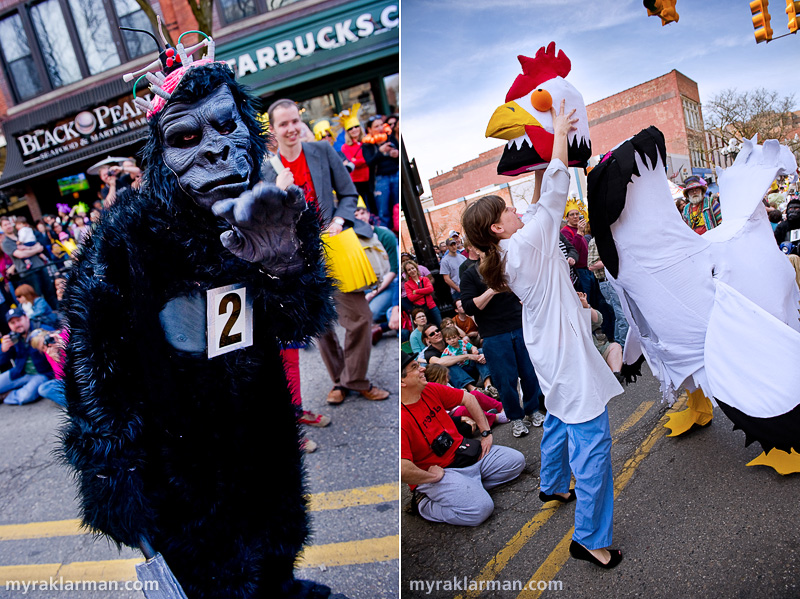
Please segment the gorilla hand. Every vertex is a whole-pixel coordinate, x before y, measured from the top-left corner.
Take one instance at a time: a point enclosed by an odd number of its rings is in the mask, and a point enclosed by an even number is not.
[[[274,276],[294,275],[302,269],[304,261],[296,231],[296,225],[305,206],[303,192],[299,187],[291,185],[284,192],[274,185],[259,182],[254,188],[245,192],[239,198],[217,201],[212,208],[214,214],[223,218],[232,226],[232,230],[225,231],[220,237],[223,246],[236,256],[250,262],[260,263],[267,272]]]

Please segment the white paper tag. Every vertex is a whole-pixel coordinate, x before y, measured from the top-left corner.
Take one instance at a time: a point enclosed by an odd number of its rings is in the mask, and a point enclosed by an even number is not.
[[[252,297],[248,294],[243,283],[207,290],[207,306],[208,358],[212,358],[226,353],[248,347],[253,344],[253,314]]]
[[[790,232],[790,241],[793,242],[797,242],[800,238],[800,229],[795,229]]]

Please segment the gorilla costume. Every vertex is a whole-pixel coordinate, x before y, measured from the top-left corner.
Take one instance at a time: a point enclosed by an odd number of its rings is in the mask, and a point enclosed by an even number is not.
[[[142,189],[121,195],[83,247],[69,279],[65,313],[70,335],[66,361],[67,422],[62,430],[63,455],[78,479],[82,517],[86,527],[123,545],[138,547],[143,540],[161,553],[190,598],[249,598],[328,597],[328,587],[294,579],[294,563],[309,534],[298,424],[279,351],[279,343],[306,341],[324,331],[335,318],[331,284],[321,258],[320,225],[314,210],[307,208],[300,189],[291,185],[286,191],[258,182],[259,167],[265,155],[265,135],[256,117],[253,101],[226,64],[208,58],[189,65],[184,54],[184,74],[167,94],[159,94],[148,113],[150,136],[142,157],[146,166]],[[206,291],[242,283],[252,303],[252,345],[211,358],[206,353]],[[230,318],[241,316],[247,307],[235,305]],[[147,80],[165,83],[163,74]]]

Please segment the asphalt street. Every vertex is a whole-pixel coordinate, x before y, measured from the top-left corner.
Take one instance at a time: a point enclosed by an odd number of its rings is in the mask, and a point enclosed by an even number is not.
[[[609,403],[615,483],[614,547],[622,550],[624,560],[610,572],[569,557],[568,548],[574,523],[574,504],[542,503],[538,500],[541,427],[524,438],[513,438],[509,424],[495,426],[494,442],[521,450],[528,461],[521,477],[491,492],[496,506],[492,517],[475,529],[430,523],[408,513],[410,494],[404,484],[401,496],[402,559],[401,597],[586,598],[751,598],[791,599],[800,597],[800,532],[797,525],[800,514],[800,475],[781,476],[769,467],[745,465],[762,452],[757,443],[745,448],[743,432],[732,430],[732,424],[717,407],[712,425],[677,438],[668,438],[663,423],[668,409],[650,372]]]
[[[399,559],[398,502],[398,338],[393,335],[383,338],[373,349],[368,373],[373,384],[392,392],[388,400],[376,402],[350,395],[341,406],[328,406],[324,398],[332,385],[316,347],[301,350],[301,388],[306,409],[330,415],[332,422],[326,429],[308,428],[308,436],[320,444],[317,452],[305,456],[313,538],[298,563],[297,577],[322,583],[352,599],[398,598]],[[136,581],[134,564],[142,560],[141,554],[125,547],[119,552],[114,544],[81,531],[77,520],[76,487],[68,471],[52,456],[57,442],[55,433],[63,416],[60,408],[47,400],[24,406],[0,406],[0,597],[68,597],[78,599],[141,599],[144,595],[140,590],[125,590],[123,584]],[[52,582],[76,580],[73,590],[65,583],[59,589],[13,590],[6,582]],[[263,492],[272,490],[268,479]],[[108,590],[117,581],[117,590]]]

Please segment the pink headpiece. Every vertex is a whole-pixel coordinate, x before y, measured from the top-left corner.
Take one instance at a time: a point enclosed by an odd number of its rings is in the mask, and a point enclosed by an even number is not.
[[[200,31],[186,31],[179,37],[177,45],[173,48],[166,42],[162,32],[162,40],[164,44],[164,50],[160,51],[159,58],[150,64],[136,72],[128,73],[123,76],[123,81],[130,81],[138,77],[134,85],[134,101],[137,106],[145,111],[148,120],[163,108],[187,72],[192,68],[209,64],[215,62],[214,58],[215,44],[213,39]],[[155,97],[149,101],[145,98],[136,96],[136,86],[142,78],[146,78]],[[185,48],[181,42],[182,37],[190,33],[196,33],[206,38],[194,46]],[[193,60],[192,55],[204,46],[208,48],[206,55],[203,59]],[[162,26],[160,16],[158,17],[159,31]],[[148,31],[141,31],[147,34],[152,36]]]

